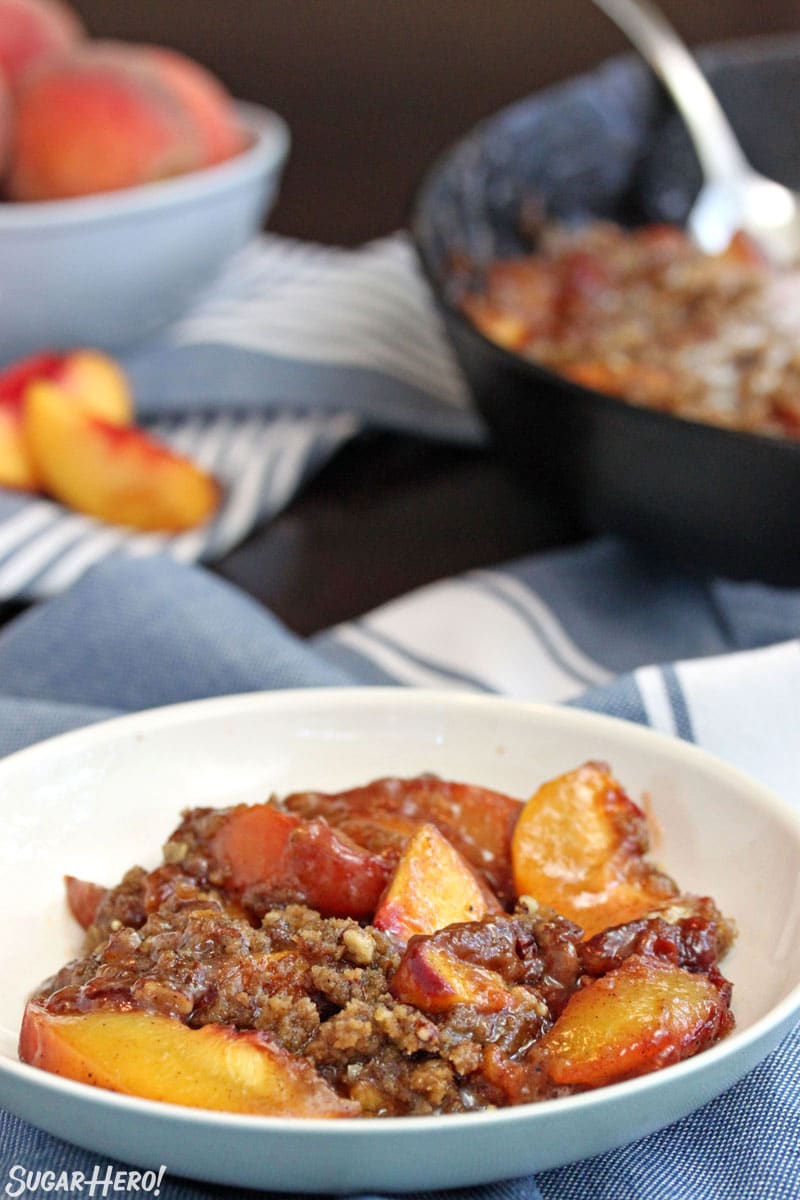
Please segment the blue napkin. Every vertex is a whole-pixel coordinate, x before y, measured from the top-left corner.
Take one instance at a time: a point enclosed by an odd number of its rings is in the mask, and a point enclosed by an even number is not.
[[[338,447],[364,427],[391,429],[458,442],[478,442],[484,435],[407,236],[398,233],[353,251],[323,247],[265,234],[234,258],[222,276],[179,322],[123,360],[134,391],[138,419],[149,432],[216,475],[224,489],[219,513],[204,527],[174,536],[139,534],[71,512],[49,500],[0,489],[0,599],[38,599],[60,593],[101,559],[166,554],[182,562],[217,561],[262,522],[277,514]]]
[[[203,571],[165,559],[105,561],[58,598],[29,610],[0,632],[0,754],[48,736],[117,713],[187,699],[264,688],[382,682],[491,691],[578,704],[646,723],[708,746],[795,800],[800,757],[796,726],[800,702],[800,593],[677,576],[612,539],[469,575],[427,588],[303,643],[248,597]],[[800,1031],[795,1030],[765,1062],[728,1092],[672,1127],[622,1149],[528,1179],[469,1190],[474,1200],[791,1200],[800,1194]],[[12,1166],[90,1172],[98,1157],[64,1144],[5,1113],[0,1115],[0,1188]],[[200,1200],[226,1194],[219,1188],[166,1178],[160,1189],[165,1200]]]

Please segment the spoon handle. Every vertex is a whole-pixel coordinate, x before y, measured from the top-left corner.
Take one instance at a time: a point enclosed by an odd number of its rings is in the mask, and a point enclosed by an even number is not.
[[[622,30],[664,84],[681,114],[694,144],[706,181],[727,180],[747,172],[749,167],[736,137],[720,104],[693,56],[661,12],[648,0],[594,0],[595,4]]]

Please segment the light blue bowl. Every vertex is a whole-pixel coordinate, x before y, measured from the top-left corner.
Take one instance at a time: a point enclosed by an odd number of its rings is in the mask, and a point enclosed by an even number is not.
[[[221,164],[168,180],[119,191],[60,201],[0,204],[0,363],[40,350],[90,346],[117,352],[144,340],[181,315],[224,265],[261,227],[276,198],[290,143],[289,129],[280,117],[263,107],[241,103],[237,107],[243,125],[252,136],[252,144],[239,155]]]

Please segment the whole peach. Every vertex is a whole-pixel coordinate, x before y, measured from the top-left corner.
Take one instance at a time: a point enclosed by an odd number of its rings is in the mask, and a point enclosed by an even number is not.
[[[65,198],[120,189],[181,174],[209,165],[243,147],[233,104],[225,89],[205,70],[174,52],[133,44],[99,41],[86,43],[28,73],[17,91],[15,134],[8,188],[11,198],[23,201]]]
[[[235,116],[230,95],[217,77],[209,70],[195,60],[171,48],[153,45],[141,45],[134,48],[155,69],[161,82],[169,88],[191,116],[204,145],[202,166],[207,166],[225,160],[244,148],[244,138]]]
[[[10,155],[12,128],[12,118],[10,92],[2,74],[0,72],[0,180],[4,178]]]
[[[61,52],[82,39],[85,33],[83,25],[75,12],[62,0],[0,0],[0,72],[11,86],[15,86],[28,68],[55,52]]]

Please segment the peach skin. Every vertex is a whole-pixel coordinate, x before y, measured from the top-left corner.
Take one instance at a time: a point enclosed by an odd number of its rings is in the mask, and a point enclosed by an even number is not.
[[[64,879],[68,906],[71,913],[80,926],[85,930],[94,922],[99,904],[108,890],[101,885],[69,875],[65,875]]]
[[[390,990],[396,999],[431,1013],[447,1012],[461,1004],[473,1005],[480,1012],[498,1012],[513,1005],[512,994],[499,973],[479,964],[458,957],[432,935],[414,937],[409,944],[391,981]]]
[[[0,184],[3,181],[10,159],[12,132],[12,103],[8,85],[0,71]]]
[[[38,489],[40,481],[28,449],[23,424],[21,405],[5,400],[0,397],[0,487],[30,492],[34,492]]]
[[[101,351],[81,348],[65,352],[44,351],[17,361],[0,370],[0,401],[21,406],[28,386],[34,382],[44,380],[59,384],[82,409],[92,415],[119,425],[129,425],[133,419],[133,400],[127,377],[117,361]]]
[[[85,37],[84,27],[76,12],[60,0],[0,0],[0,72],[13,88],[28,70],[52,55],[62,52]]]
[[[133,417],[132,399],[126,376],[116,362],[101,352],[90,350],[78,350],[63,354],[46,352],[18,361],[0,371],[0,486],[34,492],[41,487],[41,480],[32,458],[25,435],[23,404],[27,388],[36,380],[50,380],[60,384],[71,401],[90,413],[116,424],[129,424]]]
[[[37,373],[50,372],[58,357],[51,354],[40,354],[9,365],[0,372],[0,487],[36,492],[40,482],[28,449],[23,424],[22,403],[26,386]]]
[[[60,384],[79,403],[82,410],[91,415],[116,425],[130,425],[133,420],[133,400],[127,376],[115,359],[99,351],[88,349],[79,349],[63,355],[50,376],[53,382]]]
[[[96,41],[83,44],[57,60],[52,60],[22,82],[16,98],[16,126],[8,185],[11,198],[24,201],[58,199],[110,191],[153,182],[212,165],[244,149],[244,137],[238,125],[233,102],[221,84],[200,65],[174,51],[146,45]]]
[[[504,900],[514,901],[510,850],[512,833],[523,806],[519,800],[483,787],[445,780],[430,773],[408,778],[384,777],[363,786],[338,793],[304,792],[288,796],[284,802],[286,807],[304,817],[321,816],[365,846],[376,849],[394,846],[400,850],[408,838],[423,823],[433,824],[486,881],[491,889]]]
[[[203,142],[202,166],[209,166],[231,157],[244,148],[245,137],[237,121],[231,97],[219,80],[202,65],[185,55],[166,47],[151,46],[142,48],[150,57],[161,79],[169,84],[191,114]]]
[[[359,1105],[339,1097],[311,1067],[260,1032],[240,1032],[232,1027],[210,1024],[194,1030],[172,1017],[136,1010],[95,1010],[81,1014],[53,1015],[42,1005],[31,1000],[25,1009],[18,1052],[23,1062],[72,1080],[143,1098],[205,1109],[273,1116],[340,1117],[359,1115]]]
[[[16,131],[8,183],[9,196],[18,201],[58,199],[116,190],[185,173],[202,165],[203,145],[192,119],[149,63],[130,46],[115,45],[109,55],[104,43],[91,43],[44,65],[20,84],[16,100]]]
[[[147,531],[179,532],[197,526],[212,516],[219,502],[219,488],[213,479],[188,460],[170,451],[138,429],[122,427],[89,415],[71,402],[63,387],[48,381],[35,381],[26,390],[24,404],[24,427],[28,448],[43,486],[53,497],[72,508],[105,521]]]
[[[304,821],[269,804],[239,805],[226,815],[213,837],[211,847],[215,862],[225,871],[229,885],[239,893],[256,892],[265,899],[302,902],[329,916],[364,918],[371,916],[388,880],[391,868],[386,861],[357,845],[320,820]]]

